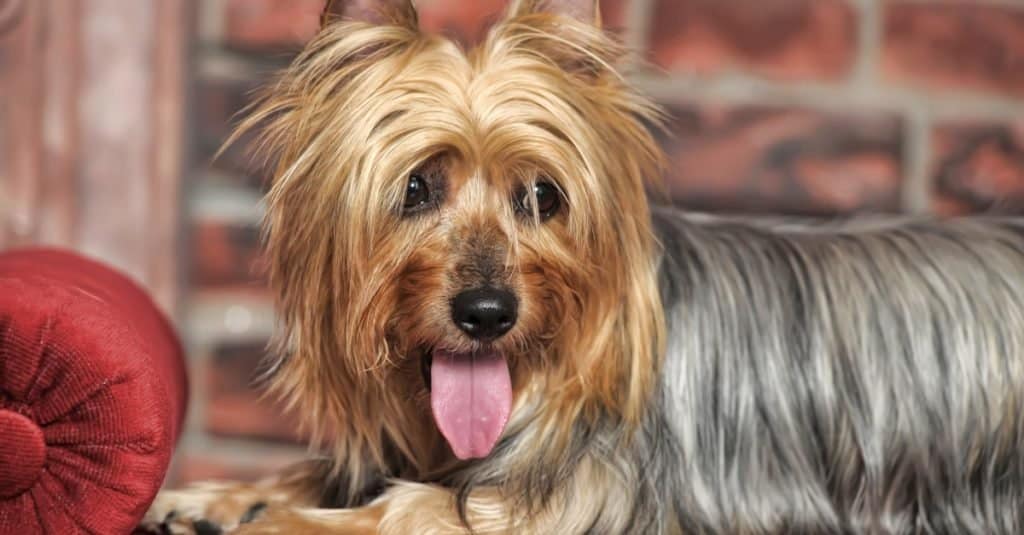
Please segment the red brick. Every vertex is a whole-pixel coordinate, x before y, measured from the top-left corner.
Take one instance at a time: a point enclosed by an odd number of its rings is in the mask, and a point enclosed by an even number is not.
[[[203,80],[197,85],[194,112],[195,127],[199,130],[204,145],[208,140],[214,144],[211,153],[216,151],[221,141],[227,137],[231,130],[233,116],[250,103],[249,93],[265,80],[258,77],[250,82],[243,83],[218,79],[210,80]]]
[[[600,0],[600,12],[602,20],[602,26],[607,29],[620,33],[626,30],[627,16],[632,0]]]
[[[786,79],[834,79],[844,76],[853,65],[856,49],[857,17],[846,0],[759,0],[755,1],[723,0],[658,0],[654,12],[649,45],[651,56],[655,63],[667,69],[705,74],[715,74],[735,69],[745,69],[766,77]]]
[[[261,254],[260,233],[259,228],[254,224],[237,224],[220,221],[198,221],[193,223],[191,235],[190,275],[192,285],[204,289],[222,289],[252,291],[263,291],[266,286]]]
[[[886,5],[883,65],[885,74],[892,80],[939,89],[989,90],[1024,96],[1024,9],[961,0],[952,2],[906,2],[892,1]]]
[[[671,110],[675,118],[670,138],[665,142],[671,161],[667,184],[669,193],[676,202],[698,210],[744,212],[808,214],[829,214],[861,211],[888,212],[898,210],[902,171],[901,151],[903,131],[900,121],[894,117],[866,113],[853,115],[823,114],[807,110],[749,107],[681,106]]]
[[[295,416],[286,414],[281,404],[263,396],[263,392],[255,383],[259,376],[265,353],[265,343],[224,345],[216,348],[207,362],[207,401],[205,427],[207,431],[215,435],[301,443],[302,437],[298,430]]]
[[[470,2],[463,0],[423,0],[416,3],[422,27],[427,30],[445,33],[464,43],[478,43],[489,27],[502,16],[509,2],[508,0],[477,0]],[[613,31],[622,31],[625,24],[626,13],[629,0],[601,0],[600,5],[603,27]]]
[[[228,0],[226,5],[225,20],[225,40],[228,46],[241,49],[290,49],[298,48],[316,34],[319,28],[319,20],[324,0]]]
[[[941,214],[958,214],[995,209],[1005,209],[1019,213],[1024,206],[1024,119],[1011,123],[948,123],[938,125],[933,132],[933,159],[931,168],[934,179],[933,210]]]
[[[240,118],[239,113],[252,102],[253,92],[267,81],[266,76],[256,76],[248,82],[220,80],[205,80],[198,83],[193,114],[195,134],[195,167],[201,170],[216,169],[221,175],[234,177],[239,184],[255,189],[264,189],[268,172],[260,164],[259,158],[251,153],[255,132],[250,132],[233,144],[224,148],[219,157],[215,158]]]
[[[416,3],[417,8],[420,18],[421,27],[427,31],[444,33],[463,43],[476,43],[482,38],[488,26],[502,15],[507,4],[506,0],[476,0],[470,3],[463,0],[426,0]]]
[[[226,12],[226,40],[229,46],[240,49],[254,50],[265,49],[291,49],[298,48],[312,37],[318,29],[323,0],[229,0]],[[478,42],[490,24],[498,20],[508,4],[508,0],[421,0],[416,3],[422,29],[444,33],[466,43]],[[614,30],[621,29],[624,24],[627,0],[601,0],[603,19],[606,27]]]

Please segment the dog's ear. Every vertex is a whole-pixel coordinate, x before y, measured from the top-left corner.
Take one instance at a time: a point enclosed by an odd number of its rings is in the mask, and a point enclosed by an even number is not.
[[[321,26],[325,26],[335,20],[344,19],[379,24],[387,24],[403,26],[414,28],[418,27],[418,20],[416,11],[410,0],[326,0],[321,17]]]
[[[550,12],[570,17],[583,22],[600,26],[600,19],[599,0],[545,0],[540,2],[542,8]]]
[[[515,0],[511,7],[510,12],[513,16],[536,12],[546,12],[569,17],[588,24],[601,25],[599,5],[599,0]]]
[[[513,0],[509,7],[506,23],[498,26],[495,33],[503,39],[508,39],[517,47],[530,48],[569,73],[589,80],[606,75],[616,75],[614,68],[625,56],[625,51],[617,39],[611,37],[602,29],[598,0]],[[575,24],[567,23],[571,19],[580,23]]]

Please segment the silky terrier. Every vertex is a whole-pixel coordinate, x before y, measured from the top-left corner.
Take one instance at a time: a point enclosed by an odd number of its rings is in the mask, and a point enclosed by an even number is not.
[[[260,130],[257,150],[275,169],[266,202],[266,257],[282,323],[268,376],[273,390],[293,405],[324,455],[254,484],[208,483],[159,494],[144,523],[172,532],[276,534],[424,533],[651,534],[1024,534],[1024,220],[992,216],[947,220],[883,217],[831,223],[704,216],[653,203],[664,159],[651,133],[662,120],[659,110],[631,88],[621,73],[626,51],[601,29],[595,0],[514,0],[479,45],[469,47],[420,31],[410,0],[336,0],[327,4],[322,30],[249,112],[239,131]]]

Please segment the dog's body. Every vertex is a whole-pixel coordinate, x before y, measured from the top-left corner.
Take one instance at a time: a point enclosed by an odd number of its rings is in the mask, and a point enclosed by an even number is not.
[[[1019,533],[1024,527],[1024,458],[1020,450],[1024,427],[1024,220],[995,218],[951,221],[877,220],[818,226],[780,221],[753,224],[707,218],[696,222],[677,212],[656,212],[655,221],[665,247],[661,285],[670,332],[662,380],[664,412],[672,443],[665,456],[671,460],[681,521],[695,533]]]
[[[420,35],[407,0],[351,0],[332,12],[358,22],[329,24],[241,127],[265,126],[264,148],[278,163],[268,202],[268,257],[284,325],[271,375],[275,389],[294,403],[331,454],[256,485],[210,484],[160,494],[146,521],[173,529],[246,533],[519,533],[903,534],[1020,533],[1024,530],[1024,455],[1017,451],[1024,428],[1024,220],[990,218],[949,221],[874,219],[833,224],[730,220],[649,207],[643,181],[657,177],[658,151],[643,123],[656,114],[612,69],[621,52],[594,26],[593,0],[517,0],[485,44],[467,54],[443,39]]]

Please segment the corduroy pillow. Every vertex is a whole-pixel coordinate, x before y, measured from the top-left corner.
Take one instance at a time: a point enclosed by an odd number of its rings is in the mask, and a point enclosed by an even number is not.
[[[187,383],[181,347],[169,323],[146,294],[126,277],[103,265],[70,252],[38,249],[0,253],[0,534],[129,534],[146,510],[163,481],[184,414],[187,400]]]

